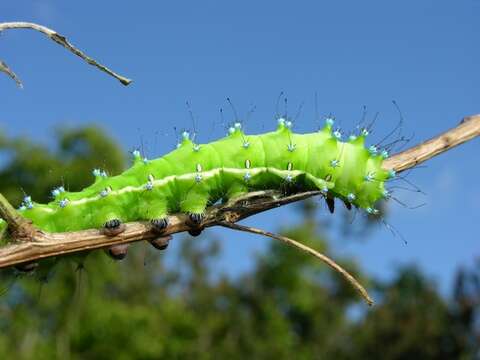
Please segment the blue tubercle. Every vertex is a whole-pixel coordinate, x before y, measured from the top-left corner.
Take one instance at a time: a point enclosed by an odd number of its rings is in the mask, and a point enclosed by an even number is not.
[[[334,122],[334,118],[332,117],[327,117],[325,120],[325,124],[326,122],[327,126],[331,126],[329,127],[333,126]]]
[[[99,169],[94,169],[92,172],[95,177],[107,177],[107,173],[103,170]]]
[[[371,172],[369,172],[364,178],[365,181],[370,182],[374,180],[374,176],[375,174]]]
[[[133,157],[136,158],[140,158],[141,156],[140,151],[138,150],[134,150],[132,153]]]
[[[52,196],[55,197],[56,197],[62,193],[66,191],[65,190],[63,186],[59,186],[61,187],[56,188],[51,191]]]
[[[338,167],[339,165],[339,160],[335,159],[330,161],[330,166],[334,168]]]
[[[34,206],[32,200],[30,196],[25,196],[23,200],[23,205],[28,209],[32,209]]]
[[[378,151],[378,149],[375,145],[371,145],[368,149],[369,153],[373,156],[377,155]]]

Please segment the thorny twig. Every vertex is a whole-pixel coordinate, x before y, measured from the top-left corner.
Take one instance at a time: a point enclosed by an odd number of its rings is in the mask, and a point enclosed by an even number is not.
[[[67,233],[45,233],[38,230],[30,224],[19,221],[19,216],[3,196],[0,199],[0,217],[6,220],[11,230],[22,228],[21,236],[16,236],[13,230],[13,242],[0,248],[0,268],[35,261],[49,257],[57,256],[144,240],[150,240],[160,235],[153,232],[151,226],[144,222],[134,222],[126,224],[125,231],[113,237],[104,236],[98,229],[93,229]],[[244,197],[235,199],[223,205],[216,205],[207,209],[202,227],[221,226],[231,225],[245,218],[270,209],[318,195],[319,191],[312,191],[286,196],[277,191],[261,191],[246,194]],[[384,168],[401,172],[480,135],[480,115],[476,115],[465,118],[460,125],[424,143],[393,156],[384,162]],[[165,236],[186,231],[191,229],[184,214],[176,214],[169,217],[169,225],[161,235]],[[315,250],[306,247],[307,251],[313,254]],[[241,230],[238,224],[236,229]]]
[[[89,64],[95,67],[120,81],[124,85],[128,85],[133,81],[114,72],[87,55],[70,43],[67,38],[53,30],[38,24],[26,22],[6,22],[4,23],[0,23],[0,33],[5,30],[12,29],[31,29],[42,33],[55,42],[81,58]],[[22,87],[22,82],[17,76],[4,62],[0,60],[0,71],[5,73],[15,81],[19,87]]]

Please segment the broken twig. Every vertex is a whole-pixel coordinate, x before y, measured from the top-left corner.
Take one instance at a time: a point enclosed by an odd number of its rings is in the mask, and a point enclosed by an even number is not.
[[[0,33],[5,30],[12,29],[31,29],[42,33],[55,42],[81,58],[89,64],[95,67],[120,81],[124,85],[128,85],[133,81],[116,73],[87,55],[69,42],[66,37],[49,28],[35,23],[25,22],[6,22],[4,23],[0,23]],[[15,80],[18,86],[22,88],[22,84],[20,80],[15,74],[5,63],[0,60],[0,70]]]

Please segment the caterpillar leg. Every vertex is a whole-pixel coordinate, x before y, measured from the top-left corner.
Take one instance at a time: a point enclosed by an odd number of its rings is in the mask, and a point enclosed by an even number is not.
[[[195,214],[202,215],[206,208],[208,201],[208,197],[209,199],[208,193],[198,193],[190,192],[181,202],[180,207],[180,211],[184,213],[191,214]]]
[[[333,214],[335,209],[335,201],[333,197],[326,197],[325,200],[327,204],[329,210],[331,214]]]
[[[115,236],[125,231],[125,224],[122,223],[120,219],[115,218],[109,220],[104,223],[102,231],[105,235],[110,236]]]
[[[189,221],[192,225],[196,226],[200,225],[204,218],[204,215],[201,213],[190,213],[189,216]]]
[[[352,206],[351,202],[345,201],[344,200],[345,207],[349,210],[353,209],[352,208]]]
[[[38,268],[39,264],[36,262],[29,262],[25,263],[22,263],[15,266],[15,269],[23,273],[30,273],[36,269]]]
[[[205,217],[203,213],[189,213],[188,215],[188,219],[186,223],[191,227],[188,231],[191,236],[196,236],[200,235],[204,228],[202,225],[201,225]]]
[[[187,212],[188,214],[188,218],[186,222],[186,223],[190,228],[188,231],[191,236],[196,236],[200,235],[204,228],[202,225],[201,225],[205,217],[203,210],[202,212]],[[206,207],[206,202],[205,205]]]
[[[328,208],[331,214],[332,213],[333,215],[335,208],[335,201],[334,199],[329,192],[330,189],[334,187],[334,183],[333,182],[322,179],[317,178],[311,175],[307,175],[307,180],[312,182],[315,187],[319,189],[322,193],[324,197]],[[346,207],[350,209],[351,208],[351,204],[345,203]],[[350,204],[350,208],[349,207]]]
[[[187,222],[190,226],[195,227],[199,227],[202,221],[203,221],[205,209],[206,209],[209,197],[208,191],[205,189],[198,189],[198,191],[191,191],[187,194],[183,200],[180,205],[180,210],[184,213],[188,214],[188,218]]]
[[[168,247],[169,243],[169,242],[172,238],[173,237],[169,235],[169,236],[160,237],[150,240],[150,243],[155,249],[160,250],[164,250]]]
[[[116,245],[109,247],[106,251],[107,253],[112,259],[117,260],[123,260],[126,256],[128,252],[128,250],[129,244],[118,244],[120,245]]]
[[[200,173],[194,179],[195,183],[191,184],[190,180],[186,182],[177,181],[179,185],[185,188],[185,194],[180,202],[180,211],[189,215],[188,216],[186,223],[190,228],[189,233],[193,236],[198,236],[203,229],[202,223],[204,218],[204,214],[209,200],[211,191],[218,186],[215,179],[210,181],[203,179]]]
[[[168,201],[166,197],[162,194],[157,191],[153,190],[144,193],[142,201],[139,205],[139,215],[141,219],[149,220],[153,230],[159,233],[163,232],[168,225]]]
[[[150,220],[152,227],[156,232],[160,233],[164,231],[167,228],[168,224],[168,217],[164,216],[166,217],[161,217]]]
[[[206,207],[206,203],[205,201],[205,206],[201,212],[193,212],[183,209],[182,210],[182,211],[187,213],[188,215],[188,219],[187,217],[186,223],[190,228],[188,231],[191,236],[196,236],[200,235],[204,227],[201,225],[205,217],[204,212],[204,211]],[[195,208],[196,211],[198,211],[198,208]]]

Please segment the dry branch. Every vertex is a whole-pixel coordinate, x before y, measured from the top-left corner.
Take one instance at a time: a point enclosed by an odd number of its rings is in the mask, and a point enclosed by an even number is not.
[[[35,228],[30,224],[21,219],[5,198],[0,196],[0,217],[7,221],[13,237],[13,242],[0,248],[0,268],[35,261],[49,257],[57,256],[144,240],[148,240],[158,237],[191,230],[184,214],[176,214],[169,217],[169,225],[161,235],[153,232],[149,224],[144,222],[134,222],[126,224],[126,230],[117,236],[109,237],[104,235],[97,229],[93,229],[67,233],[45,233]],[[312,191],[286,196],[276,191],[261,191],[251,193],[222,205],[213,206],[207,209],[205,218],[201,227],[222,226],[230,225],[252,215],[280,206],[305,199],[313,196],[320,195],[320,191]],[[473,138],[480,135],[480,115],[464,118],[460,125],[430,140],[398,154],[394,155],[384,163],[384,168],[401,172],[412,167]],[[308,249],[309,253],[316,252],[312,249]],[[263,235],[271,236],[265,233]]]
[[[0,33],[5,30],[12,29],[31,29],[42,33],[55,42],[81,58],[89,64],[95,67],[120,81],[124,85],[128,85],[133,81],[114,72],[107,67],[97,62],[97,61],[90,57],[74,46],[62,35],[53,30],[38,24],[26,22],[7,22],[5,23],[0,23]],[[20,79],[15,74],[5,63],[0,60],[0,71],[4,72],[14,80],[16,81],[18,86],[22,86]]]
[[[458,126],[444,133],[425,142],[393,156],[383,163],[383,167],[387,169],[392,169],[399,172],[409,169],[431,158],[470,140],[480,135],[480,114],[465,117]]]
[[[312,255],[325,263],[337,272],[341,274],[357,291],[365,300],[369,305],[373,305],[373,301],[368,294],[364,287],[350,274],[338,264],[327,256],[307,246],[287,237],[252,227],[237,224],[229,222],[220,222],[219,225],[236,230],[261,235],[275,239],[301,250],[306,253]]]
[[[14,80],[19,88],[23,88],[23,85],[20,79],[9,67],[4,61],[0,60],[0,71],[3,72],[12,79]]]

